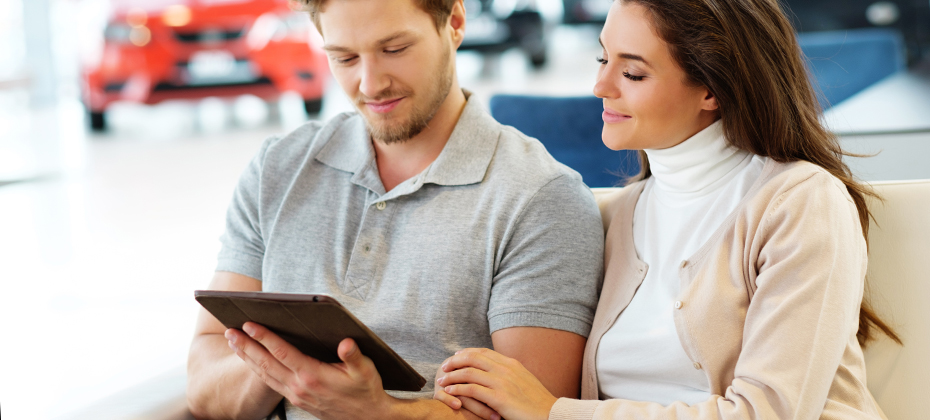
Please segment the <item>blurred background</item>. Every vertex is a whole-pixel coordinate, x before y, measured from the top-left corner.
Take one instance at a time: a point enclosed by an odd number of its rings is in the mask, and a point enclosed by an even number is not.
[[[4,328],[0,350],[0,408],[5,419],[154,418],[170,410],[183,411],[184,366],[197,308],[192,291],[206,286],[212,275],[227,203],[241,171],[265,137],[290,130],[311,119],[326,119],[352,106],[330,77],[320,38],[307,17],[284,0],[0,0],[0,319]],[[825,108],[824,118],[849,151],[878,155],[848,160],[857,176],[868,181],[930,178],[930,1],[805,0],[784,2],[798,30]],[[460,83],[486,105],[497,94],[567,97],[590,96],[597,69],[598,35],[611,0],[466,0],[467,38],[457,58]],[[600,143],[597,124],[595,136],[581,146],[600,156],[612,153]]]

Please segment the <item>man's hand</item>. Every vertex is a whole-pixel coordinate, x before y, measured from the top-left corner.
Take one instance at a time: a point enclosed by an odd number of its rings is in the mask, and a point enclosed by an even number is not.
[[[381,379],[372,361],[362,354],[355,342],[347,337],[338,345],[337,354],[344,363],[332,364],[324,363],[303,354],[289,343],[259,324],[248,322],[243,327],[243,331],[228,329],[224,334],[234,352],[271,388],[282,395],[294,405],[321,418],[359,419],[370,418],[372,413],[390,413],[394,399],[384,392]]]

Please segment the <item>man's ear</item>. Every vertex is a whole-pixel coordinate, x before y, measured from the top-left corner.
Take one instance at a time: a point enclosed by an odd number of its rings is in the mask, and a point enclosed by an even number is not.
[[[456,49],[460,46],[464,37],[466,24],[466,13],[463,0],[457,0],[454,4],[449,19],[449,24],[448,29],[452,30],[452,35],[451,40]]]

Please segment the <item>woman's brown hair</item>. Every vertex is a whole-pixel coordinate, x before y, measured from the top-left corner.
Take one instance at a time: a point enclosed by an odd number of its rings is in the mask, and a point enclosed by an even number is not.
[[[808,161],[823,168],[843,182],[858,210],[863,235],[867,238],[871,214],[865,202],[865,196],[878,197],[870,188],[855,181],[849,168],[841,159],[844,154],[837,137],[823,126],[820,119],[822,111],[808,76],[794,30],[776,0],[617,0],[626,3],[639,4],[649,11],[658,34],[668,45],[672,56],[686,74],[690,83],[707,88],[716,98],[724,132],[728,143],[737,148],[781,162]],[[858,340],[862,346],[875,337],[876,328],[897,342],[902,343],[893,329],[879,318],[864,299],[860,310]],[[651,174],[648,160],[644,152],[640,151],[641,172],[629,182],[648,178]]]

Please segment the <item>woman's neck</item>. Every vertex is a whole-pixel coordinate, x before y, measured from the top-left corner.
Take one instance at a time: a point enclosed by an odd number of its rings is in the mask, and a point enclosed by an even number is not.
[[[722,124],[719,120],[678,145],[664,149],[646,149],[652,175],[656,180],[656,187],[668,193],[690,196],[699,196],[711,191],[724,184],[723,179],[751,154],[728,145],[723,132]]]

